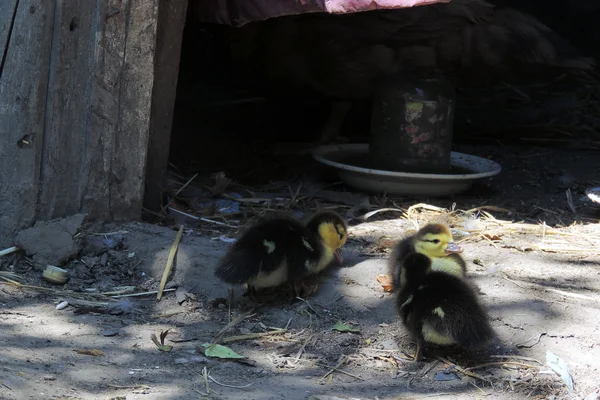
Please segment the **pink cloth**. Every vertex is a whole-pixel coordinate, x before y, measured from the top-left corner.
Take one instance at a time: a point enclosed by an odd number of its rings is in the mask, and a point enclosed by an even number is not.
[[[351,13],[379,9],[407,8],[424,5],[439,3],[449,3],[451,0],[190,0],[196,3],[192,5],[196,16],[201,22],[241,26],[250,22],[264,20],[275,17],[317,12],[323,12],[335,14]]]

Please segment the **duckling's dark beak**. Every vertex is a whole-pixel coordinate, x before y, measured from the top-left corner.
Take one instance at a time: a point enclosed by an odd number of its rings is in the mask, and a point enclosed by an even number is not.
[[[343,263],[343,258],[339,249],[334,251],[334,255],[338,263],[341,264]]]
[[[450,242],[445,250],[446,254],[463,253],[463,249],[459,246],[452,242]]]

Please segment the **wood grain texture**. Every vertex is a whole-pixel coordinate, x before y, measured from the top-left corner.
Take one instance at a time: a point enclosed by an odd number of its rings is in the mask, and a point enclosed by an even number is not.
[[[56,42],[61,44],[53,54],[53,66],[50,84],[52,96],[47,107],[51,112],[47,119],[46,143],[42,171],[43,183],[40,196],[40,218],[47,219],[86,211],[89,219],[134,219],[140,217],[142,200],[149,125],[149,113],[154,72],[154,47],[156,39],[157,13],[157,1],[144,2],[107,0],[92,2],[85,0],[64,0],[57,15]]]
[[[90,94],[92,87],[92,64],[94,60],[94,39],[96,31],[98,15],[94,2],[87,0],[71,0],[57,2],[55,13],[54,43],[50,66],[46,119],[41,169],[41,183],[38,208],[40,218],[61,217],[81,212],[81,199],[85,184],[85,177],[89,175],[85,162],[90,156],[87,151],[87,134]]]
[[[11,239],[17,230],[33,223],[36,215],[37,197],[42,149],[46,98],[49,72],[48,68],[50,57],[52,41],[48,40],[52,35],[55,2],[43,0],[20,0],[16,12],[13,28],[7,46],[6,56],[0,76],[0,246],[10,245]],[[10,14],[12,1],[1,5],[0,12],[5,13],[7,4]]]
[[[89,173],[84,190],[82,208],[88,212],[91,218],[132,219],[138,218],[141,213],[149,129],[151,99],[154,74],[154,51],[156,40],[158,1],[107,0],[103,5],[100,40],[97,44],[92,95],[88,145],[89,161]]]
[[[126,11],[127,19],[123,27],[124,40],[116,39],[125,45],[118,96],[119,104],[118,126],[111,169],[111,181],[110,202],[112,219],[119,220],[137,218],[141,216],[149,135],[152,92],[154,80],[154,63],[158,14],[158,0],[135,1],[134,0],[120,2]]]
[[[0,7],[0,70],[4,60],[5,52],[7,44],[10,34],[12,25],[14,21],[14,17],[16,16],[16,7],[18,3],[17,0],[3,0]],[[0,74],[1,77],[1,71]]]
[[[44,220],[86,212],[89,219],[104,220],[135,219],[141,217],[155,67],[155,52],[159,0],[58,0],[7,0],[0,3],[0,44],[7,43],[7,55],[0,83],[0,245],[10,245],[15,232],[32,224],[37,219]],[[18,4],[13,25],[12,9]],[[9,35],[6,27],[12,25],[13,29]]]
[[[173,115],[179,71],[182,38],[187,12],[188,0],[162,0],[159,4],[154,86],[153,90],[150,127],[150,139],[148,149],[148,157],[146,171],[146,182],[144,196],[144,206],[151,210],[158,211],[162,206],[161,201],[162,193],[165,188],[169,154],[171,132],[173,121]]]

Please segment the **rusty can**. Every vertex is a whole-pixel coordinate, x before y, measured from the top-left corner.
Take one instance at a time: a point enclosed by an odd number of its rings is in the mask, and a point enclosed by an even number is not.
[[[451,83],[442,77],[413,79],[389,78],[379,84],[374,93],[371,126],[371,137],[369,149],[369,160],[371,168],[401,172],[426,173],[451,173],[451,151],[455,106],[455,91]]]

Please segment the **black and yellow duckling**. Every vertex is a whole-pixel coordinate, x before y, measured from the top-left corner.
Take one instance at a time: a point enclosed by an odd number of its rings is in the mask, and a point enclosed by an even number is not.
[[[428,343],[444,346],[456,345],[469,352],[480,349],[495,337],[486,312],[479,302],[477,295],[466,281],[458,277],[439,271],[431,271],[432,263],[428,257],[420,253],[411,253],[405,257],[400,267],[401,285],[397,300],[397,307],[403,323],[407,327],[417,346],[414,359],[420,361],[423,344]]]
[[[247,283],[248,287],[248,294],[252,295],[257,290],[272,288],[288,283],[294,288],[296,296],[301,294],[299,289],[306,289],[302,278],[319,273],[335,258],[341,264],[343,260],[339,251],[348,239],[347,224],[341,216],[331,211],[323,211],[312,216],[305,225],[290,217],[273,217],[259,222],[251,227],[238,239],[216,267],[215,276],[231,285]]]
[[[389,259],[389,273],[392,277],[394,289],[401,287],[401,282],[399,274],[400,270],[396,266],[409,254],[413,252],[423,254],[431,259],[433,271],[439,271],[459,277],[463,278],[466,274],[466,263],[460,255],[464,249],[454,243],[452,233],[447,225],[438,223],[426,225],[413,235],[405,238],[397,243]]]

